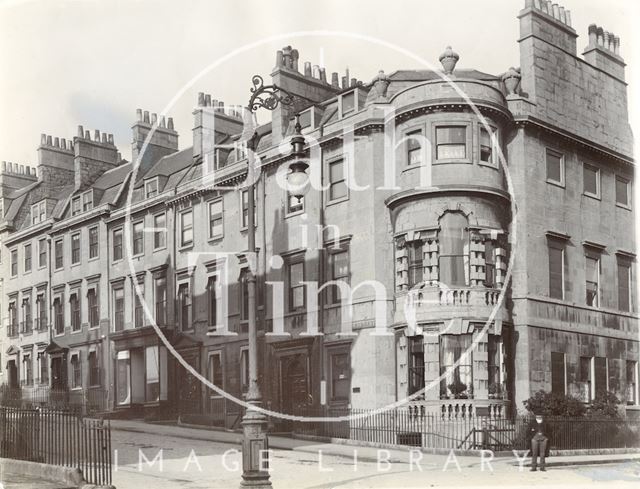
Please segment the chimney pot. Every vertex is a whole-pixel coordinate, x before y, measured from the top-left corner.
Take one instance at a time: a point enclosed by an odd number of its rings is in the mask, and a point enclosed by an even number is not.
[[[149,111],[145,110],[143,114],[143,121],[148,124],[150,122],[149,119]]]
[[[49,135],[47,137],[47,144],[48,146],[52,146],[53,145],[52,142],[52,137],[53,136]]]
[[[313,65],[313,69],[312,74],[313,78],[318,79],[320,78],[320,74],[319,67],[318,65]]]
[[[20,174],[24,174],[24,165],[20,165],[19,168],[19,172]]]
[[[320,80],[325,83],[327,83],[326,72],[325,68],[320,68]]]
[[[567,26],[571,27],[571,17],[570,12],[569,10],[565,10],[565,22]]]
[[[339,88],[339,76],[337,72],[333,72],[332,74],[332,78],[331,85],[336,88]]]
[[[541,0],[541,10],[546,13],[548,14],[552,13],[550,11],[550,7],[549,3],[551,3],[547,0]]]
[[[304,65],[304,76],[309,77],[313,76],[312,75],[312,72],[311,63],[309,62],[305,62]]]
[[[348,81],[346,76],[342,76],[341,83],[342,81],[342,89],[344,89],[348,87]]]
[[[90,140],[91,140],[90,130],[89,132],[89,130],[85,130],[85,139]]]
[[[6,161],[2,161],[1,166],[1,171],[4,173],[6,170]]]
[[[203,92],[199,92],[198,95],[198,101],[197,105],[200,106],[204,106],[204,94]]]
[[[276,67],[281,68],[279,67],[283,67],[284,64],[283,59],[283,51],[281,50],[277,50],[276,55]]]
[[[357,85],[357,79],[355,78],[351,78],[350,87],[356,87]]]
[[[66,146],[66,141],[63,137],[60,142],[61,144],[61,148],[66,150],[67,149]]]
[[[42,133],[41,136],[41,145],[46,145],[46,134]]]
[[[84,130],[82,125],[78,125],[78,136],[79,138],[83,138],[84,136]]]
[[[113,134],[110,133],[107,140],[109,144],[113,145],[114,143],[114,138]]]
[[[107,144],[108,140],[107,142],[107,135],[106,133],[102,133],[102,143]]]
[[[136,115],[137,121],[142,121],[142,111],[139,107],[137,110],[136,108]]]
[[[298,67],[299,53],[297,49],[293,49],[292,52],[292,69],[297,72],[298,72]]]
[[[154,125],[157,123],[157,115],[156,113],[152,113],[151,116],[151,124]]]
[[[55,137],[54,142],[54,146],[58,148],[60,148],[60,141],[59,137]]]
[[[205,94],[204,99],[204,105],[207,106],[211,106],[211,95],[209,94]]]
[[[94,132],[94,139],[96,142],[100,142],[100,132],[97,128]]]
[[[558,4],[553,4],[552,7],[552,15],[555,19],[559,20],[560,19],[559,12]]]
[[[173,130],[174,130],[174,124],[173,119],[174,118],[170,117],[168,119],[168,129]]]
[[[166,121],[165,116],[162,116],[160,120],[160,127],[165,128],[166,126]]]
[[[560,6],[559,5],[558,11],[559,9],[559,19],[561,22],[566,24],[565,11],[564,7]]]

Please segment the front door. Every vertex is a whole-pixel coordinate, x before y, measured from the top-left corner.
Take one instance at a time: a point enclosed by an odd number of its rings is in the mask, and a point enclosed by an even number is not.
[[[66,369],[63,360],[62,356],[51,357],[51,384],[53,389],[66,389],[67,385],[66,378]]]
[[[7,366],[8,378],[9,388],[18,388],[18,372],[15,360],[10,360]]]
[[[302,414],[299,410],[312,404],[309,390],[308,367],[308,357],[301,353],[292,355],[285,356],[280,359],[280,396],[282,409],[284,413],[295,414]]]
[[[179,410],[180,414],[199,414],[201,411],[201,384],[199,380],[185,369],[180,363],[176,362],[177,374],[177,389]],[[182,353],[182,356],[189,365],[199,372],[199,356],[198,352],[191,352],[189,353]]]

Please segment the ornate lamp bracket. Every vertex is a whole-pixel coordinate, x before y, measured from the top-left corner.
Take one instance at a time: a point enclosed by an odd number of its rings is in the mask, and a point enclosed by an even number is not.
[[[248,105],[248,109],[253,113],[260,108],[264,108],[271,111],[275,109],[279,104],[290,107],[294,106],[294,96],[283,88],[279,87],[275,84],[269,85],[264,85],[263,78],[259,75],[253,75],[252,80],[253,87],[250,89],[251,95]]]

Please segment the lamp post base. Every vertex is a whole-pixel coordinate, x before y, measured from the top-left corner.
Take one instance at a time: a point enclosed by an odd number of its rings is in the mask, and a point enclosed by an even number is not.
[[[242,454],[243,466],[242,480],[240,484],[240,488],[265,489],[272,489],[272,485],[270,481],[268,462],[269,456],[268,451],[268,440],[266,432],[267,419],[265,415],[248,407],[241,423],[243,428]],[[259,406],[259,401],[250,401],[251,406]]]

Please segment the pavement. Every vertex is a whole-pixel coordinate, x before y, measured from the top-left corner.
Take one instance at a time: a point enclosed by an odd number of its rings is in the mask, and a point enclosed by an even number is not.
[[[74,489],[67,485],[61,484],[57,482],[53,482],[40,478],[32,476],[15,474],[2,474],[0,477],[0,487],[4,489]]]
[[[377,462],[380,456],[378,451],[383,449],[389,452],[391,462],[398,461],[406,461],[409,448],[381,448],[342,443],[324,443],[276,435],[269,435],[269,447],[273,449],[289,450],[316,454],[320,452],[325,455],[352,458],[356,448],[358,460],[362,461]],[[134,432],[236,445],[240,445],[242,440],[242,433],[204,427],[183,426],[170,424],[147,423],[140,420],[111,420],[112,430]],[[556,455],[547,458],[547,467],[607,464],[631,462],[640,462],[640,447],[633,453],[612,453],[568,455]],[[500,453],[495,455],[495,460],[516,466],[521,463],[510,453]],[[467,461],[471,465],[478,463],[479,453],[469,454],[456,454],[456,458],[462,462]],[[530,467],[530,458],[524,462],[523,467]],[[446,458],[446,453],[439,454]]]

